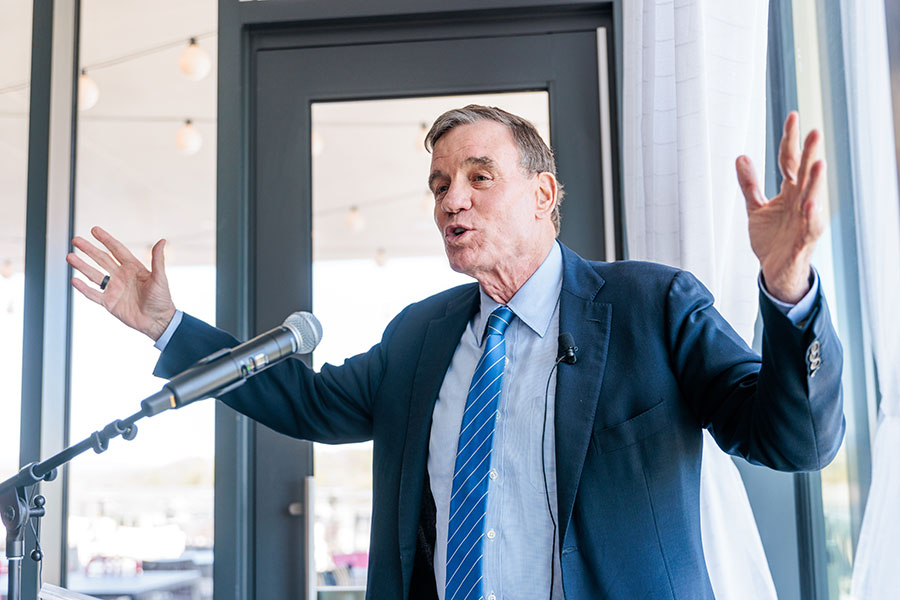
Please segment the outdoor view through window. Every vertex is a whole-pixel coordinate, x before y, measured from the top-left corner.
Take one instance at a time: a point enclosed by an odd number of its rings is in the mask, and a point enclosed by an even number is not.
[[[31,50],[32,2],[25,0],[6,0],[0,4],[3,16],[0,20],[0,99],[0,207],[3,217],[0,221],[0,482],[17,473],[19,462],[22,354],[22,333],[24,310],[24,257],[26,190],[28,145],[29,85]],[[0,595],[6,594],[6,568],[5,545],[0,545]]]
[[[205,320],[215,322],[216,2],[163,0],[150,4],[107,0],[81,0],[80,60],[83,73],[79,98],[75,214],[75,234],[91,239],[90,228],[98,224],[117,237],[149,266],[149,249],[160,237],[167,237],[167,269],[172,293],[178,307]],[[212,598],[214,402],[204,402],[142,422],[134,442],[117,441],[102,455],[87,453],[70,464],[68,528],[68,588],[98,597]],[[159,354],[150,339],[125,327],[103,309],[75,293],[73,309],[70,440],[80,440],[111,420],[132,414],[141,399],[160,389],[162,381],[150,375]]]
[[[430,158],[422,142],[433,120],[446,110],[474,103],[498,106],[531,120],[549,143],[549,109],[547,92],[518,93],[350,102],[317,103],[312,106],[313,240],[313,308],[324,327],[324,339],[313,355],[316,369],[325,363],[340,364],[346,358],[366,350],[379,341],[388,322],[408,304],[455,285],[473,281],[449,268],[433,218],[434,200],[427,186]],[[372,492],[372,443],[338,446],[315,444],[315,562],[320,600],[363,599],[367,574]]]

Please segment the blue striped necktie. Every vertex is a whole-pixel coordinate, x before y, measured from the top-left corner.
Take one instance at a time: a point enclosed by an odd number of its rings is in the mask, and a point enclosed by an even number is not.
[[[448,534],[445,600],[477,600],[482,597],[482,566],[486,508],[494,429],[506,359],[504,333],[514,314],[507,306],[501,306],[492,312],[488,319],[484,352],[476,368],[468,394],[459,437],[451,495]]]

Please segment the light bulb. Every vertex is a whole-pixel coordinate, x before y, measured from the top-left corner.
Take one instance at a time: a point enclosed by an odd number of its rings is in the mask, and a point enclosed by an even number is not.
[[[345,218],[346,226],[352,231],[356,233],[361,232],[365,227],[365,220],[357,206],[351,206]]]
[[[324,150],[325,146],[324,141],[322,137],[317,131],[313,131],[311,135],[311,152],[313,157],[321,156]]]
[[[183,74],[189,79],[195,81],[201,80],[207,76],[211,69],[211,61],[209,56],[203,49],[199,47],[195,38],[191,38],[188,46],[182,53],[179,59],[179,66]]]
[[[185,155],[192,155],[197,153],[200,149],[203,142],[201,134],[193,124],[189,118],[178,131],[175,138],[175,143],[178,149]]]
[[[420,211],[425,215],[433,215],[434,211],[435,203],[434,195],[430,190],[426,188],[423,195],[419,205]]]
[[[419,123],[419,127],[417,135],[415,139],[415,143],[414,147],[417,152],[424,153],[428,153],[427,149],[424,142],[426,137],[429,130],[428,124],[424,121]]]
[[[377,248],[375,252],[374,260],[377,265],[381,267],[385,266],[387,259],[387,251],[383,248]]]
[[[78,104],[79,110],[84,111],[88,110],[97,104],[100,95],[98,87],[95,81],[86,74],[83,69],[79,78],[78,91]]]

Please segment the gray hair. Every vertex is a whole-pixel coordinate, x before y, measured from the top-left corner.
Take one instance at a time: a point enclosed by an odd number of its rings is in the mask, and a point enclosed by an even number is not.
[[[493,121],[506,127],[512,135],[517,147],[520,159],[520,166],[526,173],[537,174],[548,172],[556,178],[556,167],[553,153],[541,137],[533,124],[527,120],[499,108],[471,104],[463,108],[447,111],[437,118],[425,138],[425,147],[430,153],[440,138],[455,127],[482,121]],[[564,193],[561,182],[558,186],[557,201],[550,217],[558,236],[560,229],[560,218],[559,207],[563,199]]]

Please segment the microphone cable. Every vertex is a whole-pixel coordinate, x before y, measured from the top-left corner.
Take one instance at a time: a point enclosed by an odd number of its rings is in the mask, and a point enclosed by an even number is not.
[[[547,600],[552,600],[555,578],[555,552],[557,537],[557,523],[554,515],[550,498],[546,467],[545,446],[549,392],[550,383],[560,363],[573,364],[577,362],[576,354],[578,349],[575,345],[571,334],[565,333],[559,335],[558,340],[559,347],[558,355],[548,376],[545,390],[541,442],[541,462],[543,482],[548,512],[552,525],[551,568],[550,588]]]
[[[541,440],[541,463],[544,488],[548,511],[552,525],[551,568],[550,588],[548,598],[548,600],[552,600],[554,586],[555,562],[555,553],[557,533],[557,525],[550,499],[547,477],[545,451],[545,442],[547,423],[548,404],[549,392],[549,386],[555,372],[560,364],[567,356],[563,355],[557,358],[554,363],[547,380],[545,391],[543,417]]]

